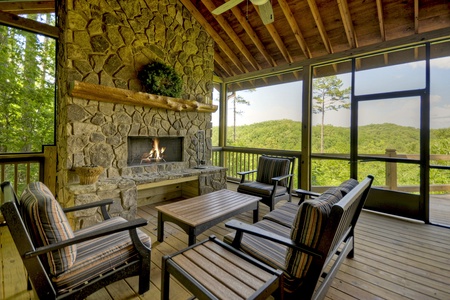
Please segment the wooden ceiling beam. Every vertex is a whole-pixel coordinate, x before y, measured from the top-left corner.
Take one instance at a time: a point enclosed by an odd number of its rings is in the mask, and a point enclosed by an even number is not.
[[[350,48],[354,48],[358,47],[358,44],[350,12],[348,6],[347,0],[339,0],[337,1],[341,17],[349,44]]]
[[[292,63],[293,62],[293,58],[292,57],[288,51],[285,45],[273,24],[274,23],[272,23],[265,25],[265,26],[275,43],[285,59],[288,63]],[[259,12],[259,8],[257,5],[253,5],[258,13],[261,18],[260,10]]]
[[[239,59],[228,46],[224,40],[220,36],[212,27],[208,22],[197,9],[191,1],[192,0],[181,0],[182,3],[189,11],[199,23],[208,33],[222,50],[230,59],[242,73],[249,72]]]
[[[229,66],[229,64],[225,62],[225,61],[218,52],[215,51],[214,56],[214,61],[229,75],[227,76],[232,76],[236,75]]]
[[[222,15],[214,15],[213,15],[219,24],[229,36],[239,50],[251,64],[255,70],[263,69],[254,58],[253,56],[239,37],[230,25],[225,19]],[[210,12],[212,11],[217,7],[209,0],[201,0],[205,6]]]
[[[0,11],[0,24],[3,24],[17,28],[22,29],[39,34],[54,38],[59,38],[59,28],[57,27],[46,24],[29,19],[21,17],[15,14]]]
[[[248,22],[247,19],[240,9],[236,6],[231,9],[231,10],[234,15],[246,32],[249,37],[268,63],[272,66],[277,66],[277,64],[273,58],[267,51],[265,47],[253,29]]]
[[[301,32],[298,24],[293,15],[292,11],[289,6],[289,4],[285,1],[287,0],[278,0],[279,5],[282,9],[285,16],[297,41],[305,56],[308,59],[312,57],[312,55],[303,36]]]
[[[414,21],[415,33],[418,34],[419,32],[419,0],[414,0]]]
[[[381,38],[383,42],[386,41],[386,36],[384,22],[383,11],[382,0],[376,0],[377,12],[379,24],[380,28]]]
[[[7,12],[14,14],[26,14],[47,13],[51,13],[55,12],[55,0],[43,0],[39,1],[22,1],[6,2],[0,1],[0,11]]]
[[[327,33],[326,31],[315,0],[307,0],[314,19],[325,47],[328,53],[333,53],[332,47]]]

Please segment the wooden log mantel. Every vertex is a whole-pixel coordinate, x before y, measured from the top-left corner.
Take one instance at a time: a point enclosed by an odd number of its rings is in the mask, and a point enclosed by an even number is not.
[[[201,103],[194,100],[186,100],[179,98],[175,98],[164,96],[150,94],[134,91],[112,87],[77,81],[75,81],[70,85],[69,93],[71,96],[91,100],[138,106],[143,106],[178,111],[193,111],[211,113],[216,112],[219,106],[216,105]]]

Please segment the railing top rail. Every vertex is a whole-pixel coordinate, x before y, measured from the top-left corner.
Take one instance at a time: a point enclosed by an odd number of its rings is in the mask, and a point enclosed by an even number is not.
[[[213,147],[213,151],[223,151],[238,152],[243,153],[262,154],[284,156],[290,156],[301,157],[302,154],[301,151],[286,150],[270,149],[263,149],[249,148],[233,147],[227,146],[225,147]]]

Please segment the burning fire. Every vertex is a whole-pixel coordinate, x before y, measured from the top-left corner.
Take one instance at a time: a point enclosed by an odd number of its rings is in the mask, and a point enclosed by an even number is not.
[[[166,149],[166,147],[163,147],[159,148],[159,141],[156,137],[153,141],[153,147],[150,151],[149,153],[143,153],[143,154],[141,158],[141,165],[143,162],[147,163],[151,163],[149,162],[155,161],[160,162],[158,161],[164,160],[163,155]]]

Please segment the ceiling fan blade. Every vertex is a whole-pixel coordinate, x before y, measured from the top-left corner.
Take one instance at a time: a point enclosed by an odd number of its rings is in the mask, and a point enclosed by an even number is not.
[[[258,6],[259,8],[261,18],[264,25],[266,25],[271,23],[274,21],[274,17],[271,1],[267,1],[267,2],[263,4]]]
[[[228,10],[239,4],[245,0],[231,0],[227,2],[226,2],[212,11],[213,14],[218,15],[219,15]]]

